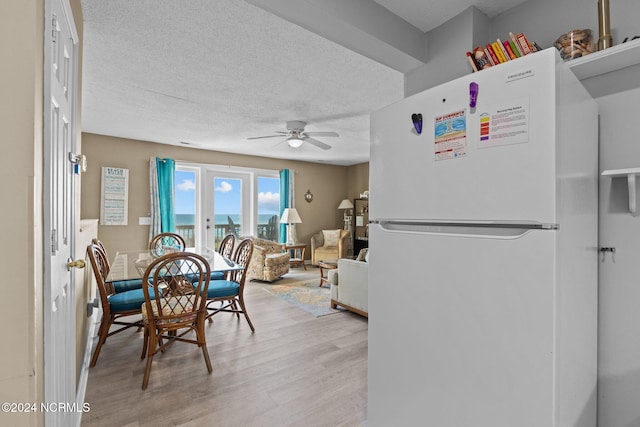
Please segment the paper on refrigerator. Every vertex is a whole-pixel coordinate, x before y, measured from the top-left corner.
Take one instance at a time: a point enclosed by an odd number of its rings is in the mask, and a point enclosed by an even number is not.
[[[466,111],[461,110],[441,116],[435,117],[434,130],[434,153],[436,161],[441,160],[457,158],[465,156],[467,151]]]

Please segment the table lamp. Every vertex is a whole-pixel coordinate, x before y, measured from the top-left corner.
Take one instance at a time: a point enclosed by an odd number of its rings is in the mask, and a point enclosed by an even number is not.
[[[295,244],[295,224],[302,222],[300,216],[295,208],[286,208],[284,211],[280,220],[280,224],[287,224],[287,244]]]

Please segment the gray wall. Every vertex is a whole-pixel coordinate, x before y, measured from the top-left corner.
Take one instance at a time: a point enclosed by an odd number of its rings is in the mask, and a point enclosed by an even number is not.
[[[465,53],[484,40],[488,29],[488,18],[474,7],[470,8],[428,33],[428,37],[425,38],[427,45],[428,59],[427,63],[405,74],[405,96],[411,95],[469,73],[470,69]]]
[[[601,247],[616,247],[614,257],[607,255],[599,265],[599,383],[598,387],[599,403],[599,426],[624,427],[640,425],[640,407],[637,400],[640,395],[640,287],[639,279],[640,239],[640,217],[629,214],[627,178],[616,178],[600,177],[599,243]],[[636,131],[640,101],[640,81],[636,81],[633,90],[615,93],[597,98],[600,110],[600,171],[640,167],[640,141]],[[636,70],[636,76],[640,76],[640,70]],[[616,76],[605,76],[610,79]]]

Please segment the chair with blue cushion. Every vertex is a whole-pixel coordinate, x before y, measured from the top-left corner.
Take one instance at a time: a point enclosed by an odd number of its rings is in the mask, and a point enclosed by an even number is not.
[[[112,281],[106,285],[112,287],[115,293],[119,293],[131,290],[140,289],[142,284],[142,279],[130,279],[126,280]],[[92,239],[92,244],[97,245],[98,249],[102,251],[102,255],[106,261],[106,270],[104,275],[105,279],[109,274],[110,268],[109,258],[105,247],[101,241],[96,238]]]
[[[227,259],[231,259],[233,253],[235,242],[235,236],[232,234],[227,234],[221,241],[218,247],[217,252]],[[226,274],[222,272],[211,272],[211,280],[220,280],[225,279]]]
[[[218,253],[219,253],[226,258],[229,259],[232,257],[235,243],[235,236],[232,234],[227,234],[221,241],[218,248]]]
[[[168,253],[183,252],[186,248],[186,244],[184,239],[180,234],[169,232],[165,232],[154,236],[149,243],[148,249],[150,250],[153,257],[159,257]]]
[[[249,265],[253,251],[253,242],[249,239],[244,239],[238,245],[233,256],[233,261],[243,267],[243,269],[229,272],[227,280],[212,280],[209,285],[207,296],[207,318],[211,321],[211,317],[220,312],[228,312],[235,313],[238,318],[240,313],[243,313],[252,331],[256,331],[247,313],[243,294],[245,283],[247,266]],[[213,302],[221,301],[222,305],[218,307],[214,307]]]
[[[145,271],[143,281],[151,285],[143,288],[145,302],[142,308],[142,316],[145,327],[143,348],[141,358],[147,357],[146,367],[142,386],[143,390],[147,388],[154,355],[165,351],[169,345],[177,341],[195,344],[201,348],[208,371],[213,372],[206,344],[204,325],[206,317],[206,298],[211,273],[208,261],[200,255],[194,253],[182,252],[168,254],[154,260]],[[191,367],[191,356],[185,355],[185,364]],[[195,331],[195,339],[189,334]]]
[[[90,363],[91,367],[95,366],[100,353],[101,348],[108,337],[131,327],[143,327],[142,323],[139,318],[133,321],[127,322],[120,319],[141,314],[141,307],[144,302],[144,294],[141,288],[116,293],[113,286],[105,281],[108,273],[108,261],[103,248],[97,244],[92,244],[87,247],[88,255],[96,281],[99,293],[103,313],[98,333],[98,342]],[[113,331],[110,331],[112,325],[119,325],[123,327]]]

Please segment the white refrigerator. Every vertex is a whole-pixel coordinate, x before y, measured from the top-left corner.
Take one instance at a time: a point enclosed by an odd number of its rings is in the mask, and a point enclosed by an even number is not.
[[[596,426],[597,316],[597,150],[598,144],[597,105],[552,48],[455,80],[410,97],[372,114],[370,168],[368,426],[507,427]],[[473,106],[473,82],[478,92]]]

